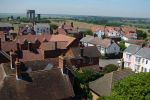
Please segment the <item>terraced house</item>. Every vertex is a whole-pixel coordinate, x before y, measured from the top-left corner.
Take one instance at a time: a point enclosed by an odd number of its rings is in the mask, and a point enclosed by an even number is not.
[[[126,49],[125,50],[123,54],[124,64],[124,66],[132,69],[133,71],[138,72],[150,72],[150,48],[140,46],[136,45],[131,45]]]

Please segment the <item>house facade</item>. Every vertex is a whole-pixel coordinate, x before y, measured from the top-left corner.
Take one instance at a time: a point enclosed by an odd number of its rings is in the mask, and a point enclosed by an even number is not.
[[[120,48],[115,42],[110,39],[107,38],[103,39],[102,39],[98,37],[86,36],[88,37],[85,37],[81,39],[81,43],[85,46],[96,46],[101,54],[101,55],[110,54],[115,54],[115,55],[119,54],[120,50]]]
[[[136,72],[150,72],[150,49],[148,48],[143,47],[143,49],[141,46],[135,45],[131,45],[124,51],[123,55],[124,63],[124,67],[127,67],[131,69]]]
[[[50,34],[50,25],[45,23],[46,24],[43,23],[42,25],[41,23],[39,24],[34,25],[34,30],[36,33],[36,35],[49,34]]]

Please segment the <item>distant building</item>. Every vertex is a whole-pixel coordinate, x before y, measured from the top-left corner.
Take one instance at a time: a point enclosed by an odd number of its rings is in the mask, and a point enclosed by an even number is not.
[[[50,34],[50,25],[45,23],[46,24],[41,23],[43,24],[39,23],[35,25],[34,26],[34,30],[36,33],[36,35],[49,34]]]
[[[37,14],[37,20],[40,20],[41,18],[41,14]]]
[[[0,23],[0,31],[8,32],[13,29],[14,29],[13,25],[9,23]]]
[[[35,10],[27,10],[27,19],[31,21],[33,21],[35,18]]]

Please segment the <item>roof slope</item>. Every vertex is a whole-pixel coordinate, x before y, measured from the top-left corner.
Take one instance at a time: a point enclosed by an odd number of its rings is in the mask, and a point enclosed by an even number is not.
[[[128,52],[129,53],[134,54],[138,51],[140,50],[141,46],[137,45],[132,45],[134,44],[130,45],[129,47],[124,50],[124,52]]]
[[[106,37],[106,39],[102,39],[98,37],[96,37],[92,39],[89,43],[96,45],[99,45],[103,47],[108,48],[111,44],[112,40],[111,42],[111,39],[107,39]]]
[[[95,37],[88,35],[87,36],[82,38],[80,41],[83,42],[89,42]]]
[[[149,48],[143,47],[145,48],[142,48],[135,54],[141,56],[142,57],[150,60],[150,48]]]
[[[22,80],[16,80],[16,76],[9,76],[4,79],[2,87],[0,89],[0,100],[58,100],[67,98],[75,96],[73,90],[71,86],[71,84],[67,76],[63,75],[62,74],[60,69],[51,69],[53,70],[45,71],[41,71],[33,72],[29,73],[29,77],[31,77],[32,81],[33,82],[29,82]]]
[[[115,71],[104,75],[104,76],[94,81],[89,83],[89,88],[94,92],[100,96],[109,96],[111,93],[113,85],[120,80],[134,73],[132,71],[128,69],[124,69],[124,70]]]
[[[83,50],[83,56],[86,57],[99,57],[100,55],[99,51],[98,51],[97,47],[93,46],[89,46],[91,47],[84,47]],[[81,57],[81,48],[79,47],[75,47],[77,48],[71,48],[72,51],[74,55],[74,57]]]

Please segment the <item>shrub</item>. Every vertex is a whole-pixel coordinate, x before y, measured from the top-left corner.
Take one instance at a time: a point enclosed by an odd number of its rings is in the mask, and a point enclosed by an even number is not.
[[[108,64],[110,65],[106,65],[104,69],[105,74],[106,73],[109,73],[113,71],[115,71],[119,68],[117,66],[113,64]]]

